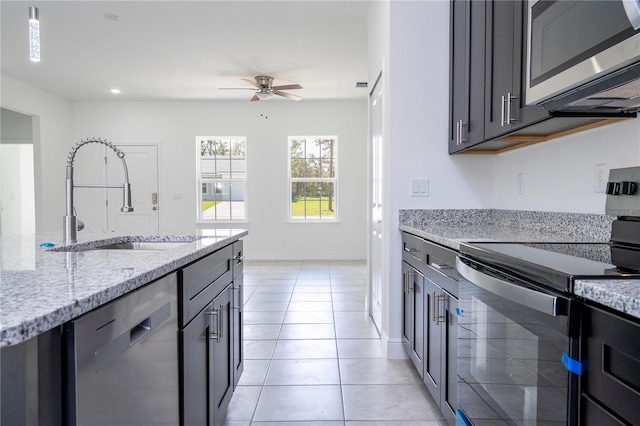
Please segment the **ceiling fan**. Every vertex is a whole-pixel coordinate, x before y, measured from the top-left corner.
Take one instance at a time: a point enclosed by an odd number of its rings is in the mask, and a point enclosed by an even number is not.
[[[254,77],[254,81],[243,78],[242,80],[247,82],[256,87],[254,88],[245,87],[241,88],[218,88],[221,90],[255,90],[255,95],[249,100],[254,101],[269,99],[272,95],[277,95],[291,100],[298,101],[302,99],[302,97],[281,91],[286,90],[302,89],[302,86],[298,84],[294,84],[274,86],[272,85],[274,77],[262,75]]]

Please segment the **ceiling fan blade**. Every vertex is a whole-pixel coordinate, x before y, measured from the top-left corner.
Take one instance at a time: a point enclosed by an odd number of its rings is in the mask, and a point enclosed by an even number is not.
[[[297,84],[291,84],[289,85],[285,85],[273,86],[271,87],[275,90],[286,90],[303,89],[303,87],[301,85]]]
[[[261,86],[254,81],[248,79],[242,78],[243,81],[245,81],[258,88],[261,88]]]
[[[229,88],[223,87],[225,88],[218,88],[218,90],[251,90],[255,91],[255,88],[241,87],[243,88]]]
[[[279,91],[274,89],[273,93],[276,95],[280,96],[296,101],[302,100],[302,97],[295,95]]]
[[[261,99],[256,95],[255,95],[249,100],[252,101],[258,101]]]

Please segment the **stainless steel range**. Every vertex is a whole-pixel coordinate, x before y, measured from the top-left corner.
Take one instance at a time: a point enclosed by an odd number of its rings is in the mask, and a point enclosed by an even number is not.
[[[458,401],[457,422],[461,425],[579,425],[579,398],[582,367],[580,356],[580,327],[581,303],[573,294],[574,282],[579,279],[619,278],[640,277],[640,167],[611,170],[607,190],[607,212],[618,217],[613,223],[610,243],[471,243],[461,245],[461,254],[457,260],[460,283],[458,318]]]

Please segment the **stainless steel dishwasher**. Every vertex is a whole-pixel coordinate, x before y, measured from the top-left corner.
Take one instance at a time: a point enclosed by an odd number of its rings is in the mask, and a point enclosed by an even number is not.
[[[172,273],[80,317],[65,326],[66,372],[64,425],[177,425],[179,421],[179,379],[177,333],[177,276]]]

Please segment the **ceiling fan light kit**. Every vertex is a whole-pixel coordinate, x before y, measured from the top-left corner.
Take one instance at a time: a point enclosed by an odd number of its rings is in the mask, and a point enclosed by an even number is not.
[[[298,84],[294,84],[273,86],[273,77],[264,75],[255,76],[253,81],[248,79],[241,79],[247,82],[256,88],[220,88],[220,90],[255,90],[255,95],[249,100],[254,101],[271,99],[270,98],[274,95],[280,96],[291,100],[298,101],[303,97],[284,92],[281,90],[293,90],[302,89],[302,86]]]

